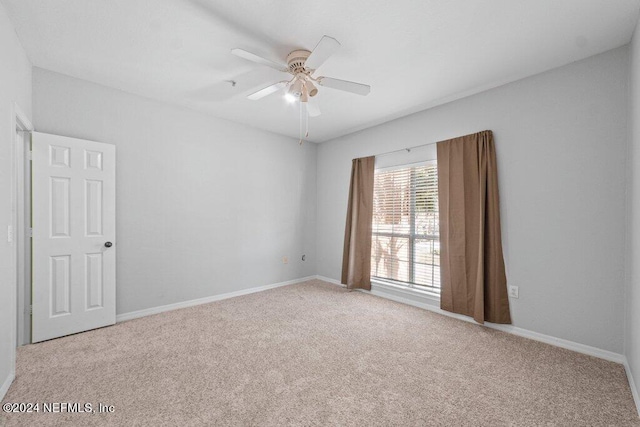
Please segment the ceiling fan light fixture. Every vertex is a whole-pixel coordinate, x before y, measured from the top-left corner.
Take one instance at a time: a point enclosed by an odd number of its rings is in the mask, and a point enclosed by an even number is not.
[[[309,96],[311,97],[315,96],[318,92],[318,90],[316,86],[310,80],[305,82],[305,88],[307,91]]]
[[[288,103],[292,104],[296,102],[297,98],[292,94],[288,92],[284,95],[284,98],[287,102]]]
[[[296,97],[300,96],[302,92],[303,84],[297,77],[294,82],[290,87],[288,93]]]
[[[308,95],[307,90],[305,85],[304,87],[303,85],[301,94],[300,99],[300,101],[304,103],[308,102]]]

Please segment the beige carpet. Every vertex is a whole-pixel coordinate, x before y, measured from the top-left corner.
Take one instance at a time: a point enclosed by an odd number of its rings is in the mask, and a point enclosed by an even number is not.
[[[126,322],[113,326],[18,349],[17,378],[3,402],[72,402],[114,405],[114,413],[0,415],[0,424],[10,426],[62,425],[183,426],[233,425],[252,426],[301,425],[376,425],[385,426],[434,425],[451,426],[556,425],[561,426],[640,425],[626,377],[622,366],[390,301],[317,281],[313,281]]]

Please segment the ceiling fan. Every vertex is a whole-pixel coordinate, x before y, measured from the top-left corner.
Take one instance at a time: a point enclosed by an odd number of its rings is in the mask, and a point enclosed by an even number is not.
[[[287,98],[294,101],[299,100],[307,109],[309,116],[314,117],[320,115],[320,111],[315,104],[309,103],[309,99],[313,97],[319,92],[315,84],[364,96],[369,94],[371,87],[367,85],[323,76],[313,77],[314,72],[341,46],[337,39],[324,35],[312,52],[302,49],[292,51],[286,58],[286,64],[281,62],[273,61],[239,48],[232,49],[231,53],[241,58],[291,74],[293,77],[289,80],[280,81],[249,95],[247,99],[257,100],[287,88]]]

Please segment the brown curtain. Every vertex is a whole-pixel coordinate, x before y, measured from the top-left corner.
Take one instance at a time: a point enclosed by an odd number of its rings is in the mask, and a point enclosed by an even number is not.
[[[441,309],[470,316],[478,322],[511,323],[505,271],[502,248],[496,159],[492,131],[478,133],[437,143],[440,233],[441,247]]]
[[[341,283],[350,289],[359,288],[370,290],[371,286],[370,276],[371,264],[371,246],[372,234],[373,200],[375,157],[353,159],[346,222]]]

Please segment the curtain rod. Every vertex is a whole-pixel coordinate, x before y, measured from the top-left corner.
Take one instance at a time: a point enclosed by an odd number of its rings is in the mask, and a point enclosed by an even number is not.
[[[430,145],[437,144],[438,141],[434,142],[431,142],[419,145],[406,148],[399,149],[374,155],[374,157],[378,157],[396,153],[404,151],[411,152],[411,150],[423,147]]]
[[[439,142],[443,142],[448,140],[441,140],[439,141],[431,142],[411,147],[399,149],[379,154],[373,156],[375,156],[375,157],[388,155],[391,154],[399,152],[404,151],[410,152],[413,149],[419,148],[430,145],[436,144]],[[484,130],[486,131],[476,132],[478,133],[487,132],[491,132],[491,130]],[[473,134],[467,134],[469,135],[464,135],[466,136],[475,135]]]

